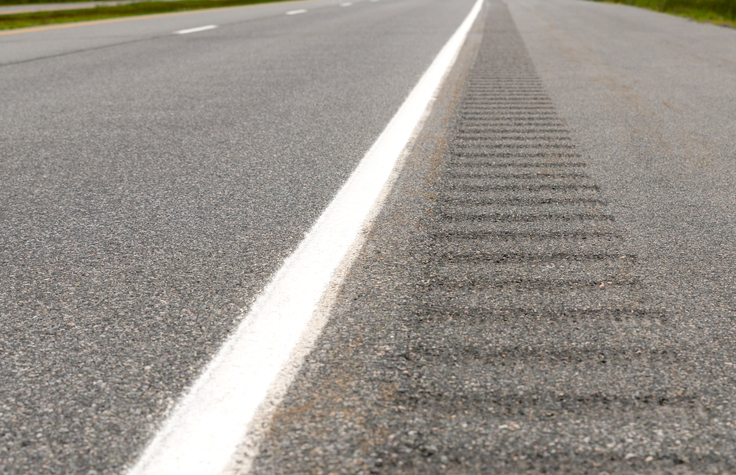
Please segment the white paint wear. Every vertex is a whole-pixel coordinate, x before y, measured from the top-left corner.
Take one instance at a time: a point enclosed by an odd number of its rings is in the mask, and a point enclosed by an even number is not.
[[[213,29],[217,28],[217,25],[209,25],[205,26],[177,31],[173,33],[175,34],[181,34],[179,35],[187,34],[204,31]]]

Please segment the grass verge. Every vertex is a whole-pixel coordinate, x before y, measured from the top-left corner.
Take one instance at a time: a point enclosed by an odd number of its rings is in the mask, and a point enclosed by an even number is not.
[[[182,0],[180,1],[151,1],[114,6],[103,6],[74,10],[49,11],[0,15],[0,30],[4,30],[40,26],[63,23],[99,20],[129,16],[133,16],[225,7],[277,2],[285,0]]]
[[[630,5],[668,13],[690,18],[700,21],[709,22],[734,27],[736,27],[736,0],[592,0],[595,1],[603,1],[609,3],[617,3]]]

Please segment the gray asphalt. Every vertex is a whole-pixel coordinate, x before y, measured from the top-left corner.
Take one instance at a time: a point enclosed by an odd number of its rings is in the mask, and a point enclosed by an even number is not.
[[[91,1],[89,2],[52,3],[21,4],[19,5],[8,5],[0,6],[0,15],[48,11],[55,11],[81,9],[92,8],[99,6],[111,6],[122,5],[136,2],[134,1],[103,1],[97,2]]]
[[[268,428],[252,473],[662,473],[681,474],[736,473],[736,295],[736,198],[733,184],[736,165],[736,31],[624,6],[569,0],[490,0],[463,53],[337,301],[332,318]]]
[[[330,0],[204,12],[0,36],[0,424],[0,474],[119,473],[134,460],[179,395],[200,371],[281,262],[297,245],[472,6],[472,1],[384,0],[342,7]],[[181,36],[171,32],[213,23],[217,29]],[[309,8],[307,13],[287,17],[286,10]]]

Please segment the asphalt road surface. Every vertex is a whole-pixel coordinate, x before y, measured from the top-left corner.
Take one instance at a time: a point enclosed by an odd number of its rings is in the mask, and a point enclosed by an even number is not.
[[[382,0],[341,5],[334,1],[304,2],[171,15],[0,36],[0,410],[0,474],[119,473],[136,458],[168,410],[211,357],[258,292],[296,246],[383,129],[439,51],[467,15],[472,1]],[[179,35],[172,32],[211,25],[219,28]]]
[[[254,473],[736,473],[735,364],[735,281],[736,31],[622,6],[566,0],[489,1],[464,54],[467,76],[456,71],[410,159],[343,290],[329,324],[273,419],[254,464]]]
[[[257,457],[236,453],[230,472],[265,473],[736,473],[735,317],[736,31],[623,6],[570,0],[488,0],[337,300],[326,328],[264,433]],[[302,15],[284,15],[297,4],[179,15],[0,37],[0,280],[0,426],[2,471],[9,473],[117,473],[133,462],[167,411],[234,326],[237,319],[324,208],[470,8],[471,1],[383,0],[343,6],[321,0]],[[212,24],[220,27],[184,36],[170,32]]]

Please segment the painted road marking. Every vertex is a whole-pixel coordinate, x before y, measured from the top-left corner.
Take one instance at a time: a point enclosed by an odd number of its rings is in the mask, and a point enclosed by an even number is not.
[[[205,26],[177,31],[173,33],[175,34],[181,34],[179,35],[187,34],[204,31],[214,29],[218,27],[217,25],[209,25]]]
[[[287,11],[286,14],[287,15],[292,15],[301,14],[307,12],[307,10],[305,9],[300,9],[298,10]]]
[[[195,475],[221,474],[240,444],[257,447],[259,435],[252,425],[255,417],[276,406],[297,373],[302,362],[327,320],[329,305],[336,294],[339,284],[359,250],[372,219],[376,216],[398,173],[405,149],[418,132],[445,77],[453,65],[469,31],[481,8],[483,0],[477,0],[467,17],[439,53],[398,111],[310,231],[259,296],[238,327],[173,411],[128,475],[190,474]],[[239,469],[246,471],[253,459],[240,460]]]
[[[347,7],[352,5],[352,3],[348,2],[344,3],[341,3],[340,6],[343,7]]]

